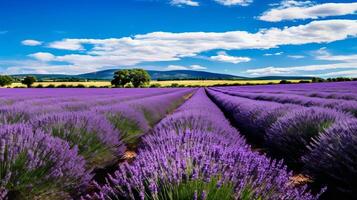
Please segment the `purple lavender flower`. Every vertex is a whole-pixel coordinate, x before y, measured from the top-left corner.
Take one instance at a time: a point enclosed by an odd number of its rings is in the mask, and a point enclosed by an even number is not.
[[[357,175],[356,171],[357,161],[357,120],[354,119],[341,121],[325,131],[309,145],[310,152],[303,157],[303,160],[306,172],[315,178],[316,182],[321,185],[328,184],[328,191],[333,193],[328,195],[335,194],[337,198],[352,199],[357,199],[357,192],[355,187],[357,184]]]
[[[117,160],[124,154],[125,148],[124,144],[120,141],[120,133],[114,129],[111,124],[107,121],[103,115],[93,112],[63,112],[65,113],[53,114],[49,114],[35,118],[30,122],[34,129],[40,129],[62,139],[67,140],[72,147],[78,146],[79,154],[83,156],[87,161],[87,165],[89,168],[94,167],[99,167]]]
[[[316,107],[306,108],[294,110],[288,114],[281,118],[271,126],[267,133],[266,141],[270,151],[272,154],[280,158],[284,158],[284,160],[288,163],[299,165],[301,164],[300,158],[308,152],[307,145],[316,137],[322,132],[327,129],[331,126],[336,122],[347,118],[347,116],[337,111],[333,110]]]
[[[122,198],[137,199],[145,190],[147,199],[171,199],[173,194],[184,199],[183,195],[189,199],[194,199],[199,192],[201,199],[219,194],[223,197],[229,199],[234,198],[239,199],[244,196],[243,192],[249,188],[251,199],[257,198],[272,199],[317,199],[305,191],[306,187],[296,188],[290,184],[289,178],[291,174],[281,162],[272,161],[264,156],[251,151],[237,131],[230,127],[229,122],[225,120],[213,121],[215,117],[198,118],[204,124],[200,126],[200,121],[189,123],[190,116],[201,116],[193,114],[196,112],[203,113],[213,116],[222,114],[207,97],[203,90],[199,90],[192,98],[179,108],[177,114],[175,113],[169,118],[164,120],[149,134],[144,136],[138,152],[138,156],[131,164],[127,163],[120,165],[118,170],[107,178],[107,184],[97,186],[100,192],[87,197],[95,197],[101,199],[118,199]],[[195,105],[200,104],[199,109],[195,110]],[[205,187],[197,188],[193,185],[201,185]],[[213,188],[204,188],[212,184]],[[193,109],[192,113],[184,110]],[[185,188],[182,193],[178,188]],[[224,127],[221,131],[218,127]],[[231,136],[227,137],[229,132]],[[220,193],[225,190],[224,194]]]
[[[40,131],[33,131],[31,127],[23,124],[3,125],[0,130],[1,146],[0,152],[1,161],[0,175],[1,180],[0,185],[2,196],[6,196],[10,194],[23,198],[33,198],[44,193],[49,193],[59,191],[67,192],[73,195],[78,194],[88,183],[91,177],[85,168],[85,162],[83,158],[77,154],[77,149],[70,149],[69,144],[60,139],[51,137],[51,136]]]

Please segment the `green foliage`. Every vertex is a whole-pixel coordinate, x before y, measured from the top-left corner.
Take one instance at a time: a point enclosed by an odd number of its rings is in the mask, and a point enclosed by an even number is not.
[[[285,80],[282,80],[278,83],[281,84],[291,84],[293,82]]]
[[[136,122],[125,117],[119,113],[113,114],[115,113],[107,113],[107,118],[115,128],[119,130],[122,136],[122,140],[129,146],[127,147],[131,147],[136,145],[139,137],[140,137],[143,132],[137,122]]]
[[[36,82],[36,78],[32,76],[27,76],[20,82],[25,85],[29,88],[31,87],[34,82]]]
[[[3,87],[9,85],[11,85],[14,81],[12,77],[10,76],[4,75],[0,75],[0,86]]]
[[[43,182],[43,176],[47,174],[52,166],[52,163],[48,163],[40,167],[35,168],[31,170],[27,167],[29,158],[27,152],[21,152],[13,161],[5,160],[0,163],[0,179],[5,180],[6,178],[10,178],[8,183],[6,186],[7,190],[11,192],[9,195],[11,199],[34,199],[39,194],[52,190],[56,187],[55,182],[49,179]],[[4,158],[9,158],[6,154],[10,153],[5,145]],[[22,173],[12,173],[10,177],[4,177],[11,172],[7,171],[9,170]],[[34,184],[32,183],[36,183],[36,187],[29,188],[28,185]],[[41,179],[42,181],[37,181]]]
[[[178,200],[195,199],[195,195],[198,200],[204,199],[207,200],[234,200],[234,188],[232,184],[228,183],[223,184],[218,187],[219,183],[218,182],[218,178],[213,178],[208,182],[199,179],[197,180],[192,180],[175,185],[162,183],[161,191],[158,193],[158,198],[154,198],[150,197],[147,199],[170,200]]]
[[[86,159],[88,168],[102,165],[104,160],[111,160],[113,157],[109,149],[100,140],[95,132],[91,132],[87,131],[84,127],[76,127],[72,125],[60,125],[51,127],[49,131],[53,136],[58,137],[65,140],[73,147],[76,145],[78,148],[80,156],[81,155]]]
[[[114,79],[110,83],[116,87],[123,87],[130,83],[134,86],[132,87],[141,87],[150,82],[151,78],[150,76],[145,70],[141,69],[128,69],[124,70],[120,70],[114,73]]]
[[[161,84],[157,83],[153,84],[152,84],[148,87],[153,88],[160,88],[161,86]]]
[[[133,86],[137,88],[138,87],[146,84],[150,82],[151,78],[149,74],[144,70],[142,69],[132,69],[130,72],[131,84],[132,82]]]
[[[114,78],[111,82],[111,84],[116,86],[117,87],[124,87],[126,84],[131,82],[130,71],[130,70],[125,69],[127,70],[120,70],[114,73]]]
[[[316,83],[317,82],[324,82],[326,81],[322,78],[317,77],[313,77],[312,80],[312,82]]]

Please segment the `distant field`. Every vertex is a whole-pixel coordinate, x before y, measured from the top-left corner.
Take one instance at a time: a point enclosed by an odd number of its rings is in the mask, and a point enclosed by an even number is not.
[[[176,84],[188,86],[211,86],[219,84],[248,84],[246,83],[255,84],[280,83],[280,80],[178,80],[176,81],[151,81],[150,84],[160,84],[160,85],[165,87],[167,86],[171,86],[172,84]],[[64,84],[68,86],[71,85],[75,86],[79,84],[81,84],[87,87],[94,86],[98,87],[105,86],[109,86],[111,85],[109,81],[90,81],[86,82],[40,82],[34,83],[34,87],[41,84],[45,87],[51,84],[57,86],[62,85]],[[13,87],[23,87],[26,86],[20,83],[14,83],[10,86]],[[294,82],[298,82],[301,80],[290,80],[290,81]]]

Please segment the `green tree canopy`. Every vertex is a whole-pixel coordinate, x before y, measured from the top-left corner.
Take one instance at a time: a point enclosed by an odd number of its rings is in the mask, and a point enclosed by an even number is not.
[[[134,87],[139,87],[141,86],[149,83],[151,79],[150,75],[145,70],[141,69],[132,69],[130,72],[131,79],[131,83],[132,83]]]
[[[124,70],[120,70],[115,72],[114,74],[114,78],[111,82],[111,84],[116,86],[117,87],[123,87],[128,83],[130,83],[131,79],[130,74],[130,70],[126,70],[128,69]]]
[[[10,76],[4,75],[0,75],[0,86],[3,87],[9,85],[11,85],[13,83],[14,79]]]
[[[27,76],[20,82],[23,84],[27,85],[28,88],[30,88],[35,81],[36,83],[36,78],[32,76]]]
[[[150,75],[144,70],[142,69],[127,69],[123,70],[120,70],[114,73],[114,78],[111,82],[111,84],[116,86],[117,87],[123,87],[127,84],[130,83],[135,87],[139,87],[149,83],[151,79]]]

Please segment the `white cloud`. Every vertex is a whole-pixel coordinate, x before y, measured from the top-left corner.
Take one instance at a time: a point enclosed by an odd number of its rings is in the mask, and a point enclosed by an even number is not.
[[[200,70],[207,69],[206,67],[199,65],[184,66],[178,65],[170,65],[165,68],[168,70]]]
[[[91,40],[83,39],[65,39],[61,41],[56,41],[49,44],[49,47],[52,48],[58,49],[71,50],[84,50],[84,48],[81,43],[90,43]]]
[[[285,52],[277,52],[275,53],[267,53],[263,55],[265,56],[278,56],[283,54]]]
[[[53,54],[45,52],[37,52],[39,53],[30,54],[29,56],[38,60],[43,61],[52,61],[56,58],[55,57]]]
[[[193,70],[201,70],[206,69],[208,68],[200,65],[192,65],[189,67]]]
[[[303,72],[313,72],[331,70],[337,70],[337,72],[331,72],[320,75],[324,76],[341,75],[346,74],[351,71],[356,71],[352,69],[357,69],[357,54],[345,55],[333,55],[328,52],[325,48],[322,48],[317,51],[315,59],[327,61],[337,61],[337,63],[322,64],[310,65],[300,66],[278,67],[271,66],[269,67],[254,69],[252,69],[245,71],[251,75],[278,75],[295,74],[299,74]]]
[[[322,74],[322,76],[329,77],[335,77],[339,76],[350,77],[357,77],[357,70],[345,70],[343,71],[333,72]]]
[[[23,40],[21,43],[26,46],[38,46],[42,44],[43,42],[37,40],[33,40],[29,39],[27,40]]]
[[[227,55],[227,53],[223,51],[219,52],[218,53],[216,56],[211,56],[210,59],[215,61],[226,62],[237,64],[243,62],[249,62],[251,59],[248,57],[239,57]]]
[[[171,3],[171,5],[180,6],[195,6],[193,7],[199,6],[199,2],[191,0],[173,0],[169,3]]]
[[[288,55],[287,57],[295,59],[301,59],[306,57],[303,55]]]
[[[245,71],[251,75],[275,75],[298,74],[302,72],[312,72],[317,71],[345,69],[357,69],[357,62],[355,63],[338,63],[330,64],[310,65],[300,66],[280,67],[272,67],[274,66],[264,68],[252,69]]]
[[[40,74],[49,74],[47,73],[56,74],[78,74],[95,71],[97,69],[88,67],[84,68],[83,66],[68,65],[57,65],[49,64],[45,62],[34,60],[1,60],[0,63],[1,66],[8,66],[10,67],[5,67],[4,73],[7,74],[33,74],[31,73]]]
[[[277,67],[272,66],[263,68],[251,69],[245,71],[251,75],[275,75],[300,74],[306,72],[317,72],[329,70],[334,70],[334,72],[330,72],[326,73],[321,72],[320,76],[324,76],[328,77],[335,76],[349,76],[356,72],[357,66],[357,54],[341,55],[334,55],[329,52],[325,46],[313,52],[313,55],[316,60],[331,61],[333,63],[324,64],[320,64],[299,66]],[[291,55],[288,57],[297,58],[301,58],[299,54],[292,57]]]
[[[226,6],[235,6],[233,5],[247,6],[253,2],[253,0],[214,0],[218,3]]]
[[[220,49],[221,50],[258,49],[266,49],[275,48],[284,45],[298,45],[312,43],[327,43],[357,36],[357,20],[326,20],[322,21],[316,21],[303,25],[281,28],[272,28],[252,33],[244,31],[234,31],[217,33],[215,32],[188,32],[182,33],[156,32],[130,37],[102,39],[66,39],[50,43],[48,47],[57,49],[72,50],[73,53],[57,56],[51,60],[67,63],[68,65],[79,66],[89,69],[101,69],[105,67],[131,66],[146,62],[176,61],[186,57],[193,57],[198,55],[203,52]],[[77,53],[78,49],[82,52]],[[47,54],[49,60],[51,57]],[[42,59],[37,56],[39,60]]]
[[[290,0],[286,1],[283,1],[279,7],[271,9],[264,13],[259,17],[260,20],[272,22],[277,22],[286,20],[307,19],[316,19],[331,16],[339,16],[351,14],[355,14],[357,11],[357,3],[328,3],[313,5],[311,1],[297,1]]]
[[[356,62],[357,64],[357,54],[343,55],[333,55],[325,48],[321,48],[313,53],[315,53],[315,59],[319,60],[332,61],[349,62]]]

